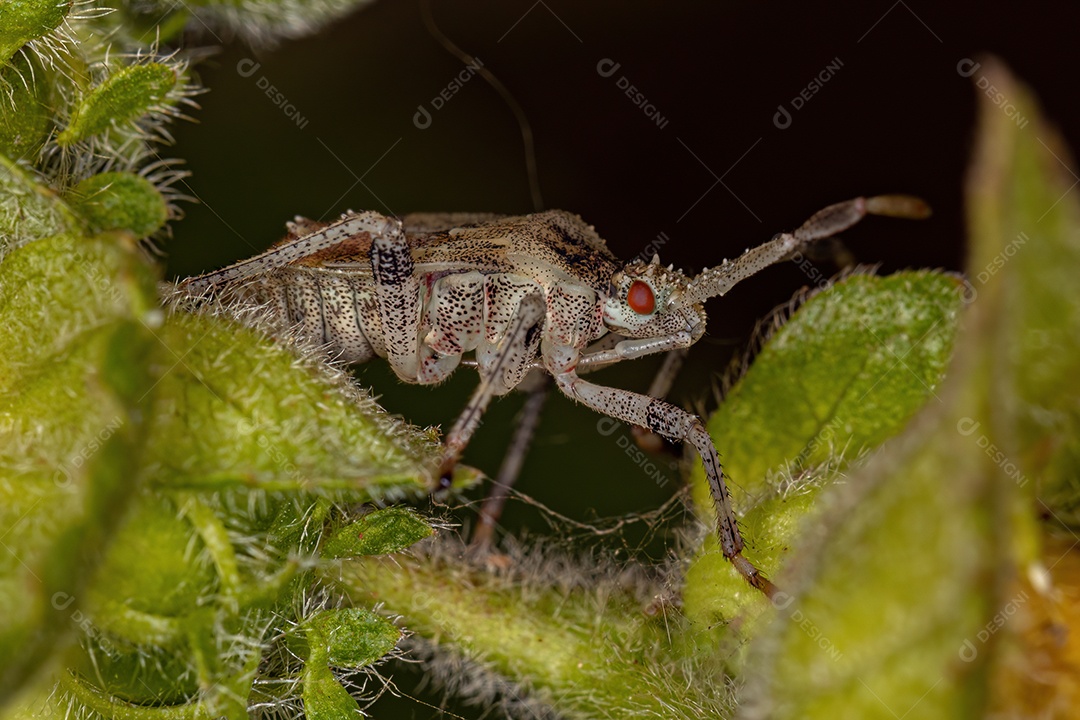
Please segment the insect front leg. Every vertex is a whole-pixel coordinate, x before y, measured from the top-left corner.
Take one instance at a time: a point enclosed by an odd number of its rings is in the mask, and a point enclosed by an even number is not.
[[[688,348],[677,348],[666,353],[662,364],[645,394],[649,397],[663,399],[667,397],[671,390],[688,354]],[[635,425],[632,429],[632,434],[638,446],[650,452],[657,453],[663,449],[663,440],[655,433],[643,427]]]
[[[604,347],[596,343],[585,350],[575,368],[579,373],[595,371],[624,360],[661,352],[666,353],[662,366],[653,380],[646,394],[653,398],[666,398],[685,360],[689,348],[702,333],[698,332],[687,339],[687,332],[665,338],[631,340],[621,340],[616,337]],[[636,443],[644,450],[655,453],[662,450],[663,442],[655,433],[639,425],[634,425],[631,430]]]
[[[545,347],[544,354],[560,390],[568,396],[601,413],[630,424],[647,428],[657,434],[676,441],[688,442],[694,446],[702,460],[716,510],[719,538],[722,552],[749,584],[772,598],[777,589],[760,571],[741,554],[744,545],[730,501],[717,451],[702,422],[694,415],[668,402],[629,391],[597,385],[579,378],[575,370],[577,349],[568,347]]]

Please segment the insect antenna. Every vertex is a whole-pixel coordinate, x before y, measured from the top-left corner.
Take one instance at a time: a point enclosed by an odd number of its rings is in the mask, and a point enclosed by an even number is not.
[[[882,195],[867,198],[861,197],[831,205],[817,212],[793,232],[777,234],[770,242],[748,250],[735,260],[725,260],[721,265],[704,270],[690,282],[683,296],[683,302],[690,304],[703,302],[709,298],[723,295],[734,285],[773,264],[786,260],[816,241],[831,237],[855,225],[868,215],[875,215],[911,219],[925,219],[931,212],[929,205],[919,198],[905,195]]]

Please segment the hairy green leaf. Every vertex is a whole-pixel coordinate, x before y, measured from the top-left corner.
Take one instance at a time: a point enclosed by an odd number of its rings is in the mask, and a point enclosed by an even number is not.
[[[158,190],[149,180],[130,172],[105,172],[91,176],[77,184],[68,194],[69,202],[94,231],[115,230],[127,230],[138,238],[147,237],[163,227],[168,217],[167,203]]]
[[[29,42],[37,39],[51,32],[63,23],[73,5],[72,0],[17,0],[4,3],[0,17],[0,63],[6,64],[19,49]]]
[[[298,367],[296,351],[274,342],[261,333],[222,318],[174,312],[156,336],[162,375],[154,425],[147,449],[147,475],[153,484],[177,488],[205,489],[239,487],[280,490],[347,491],[354,502],[403,493],[426,493],[428,476],[438,459],[438,445],[433,436],[423,437],[386,413],[344,378],[315,370],[315,362]]]
[[[387,508],[369,513],[357,521],[339,529],[328,541],[323,551],[323,556],[327,558],[339,558],[363,555],[375,555],[398,552],[431,535],[434,531],[426,521],[407,508]]]
[[[744,512],[742,529],[747,541],[746,556],[769,575],[775,574],[809,514],[821,489],[835,480],[849,461],[899,432],[921,406],[933,398],[952,350],[962,286],[958,278],[934,272],[902,272],[885,278],[854,274],[808,300],[764,345],[750,368],[729,393],[708,424],[721,456],[736,511]],[[747,604],[760,612],[765,604],[721,555],[715,536],[708,535],[702,552],[688,571],[683,594],[687,615],[702,628],[723,629],[722,621],[735,617]],[[713,524],[714,507],[699,466],[693,476],[695,500],[702,518]]]
[[[126,66],[114,72],[103,82],[83,97],[74,109],[68,127],[57,136],[56,142],[63,148],[74,143],[102,133],[117,125],[131,122],[160,107],[168,95],[177,85],[180,79],[175,68],[167,64],[151,62]]]
[[[303,700],[305,716],[311,720],[344,720],[351,717],[362,717],[358,703],[341,684],[325,664],[309,661],[305,666],[303,678]]]
[[[967,297],[972,299],[939,400],[921,412],[909,429],[830,495],[825,515],[791,559],[786,591],[777,603],[777,619],[755,645],[742,716],[752,718],[898,717],[950,718],[1039,714],[1038,707],[1053,708],[1055,693],[1076,682],[1040,672],[1061,645],[1050,621],[1047,572],[1040,564],[1030,479],[1020,471],[1033,443],[1069,430],[1072,420],[1043,424],[1033,433],[1033,403],[1059,408],[1076,402],[1076,383],[1058,374],[1074,367],[1075,324],[1040,303],[1061,300],[1062,289],[1045,290],[1046,276],[1077,272],[1076,206],[1054,166],[1062,156],[1028,94],[994,61],[985,61],[980,70],[1032,126],[1020,127],[989,99],[981,96],[979,145],[969,180],[972,282]],[[1020,261],[1019,233],[1039,238],[1040,248]],[[1020,376],[1016,362],[1037,362],[1039,381]],[[1066,457],[1076,437],[1058,437],[1057,449]],[[1040,383],[1056,377],[1053,393]],[[1041,466],[1051,480],[1053,462]]]
[[[401,631],[391,622],[363,608],[357,607],[319,611],[304,619],[301,626],[307,634],[309,644],[318,644],[325,649],[315,653],[324,658],[324,663],[340,668],[359,669],[371,664],[393,650],[402,635]]]
[[[1016,117],[1005,116],[1001,108],[983,108],[980,155],[968,181],[968,222],[971,229],[970,282],[979,301],[988,294],[1001,293],[996,320],[1000,327],[997,344],[988,350],[996,357],[991,383],[1001,409],[981,431],[1010,459],[1015,478],[1035,481],[1027,490],[1038,493],[1042,511],[1053,513],[1057,522],[1080,528],[1080,281],[1080,206],[1074,192],[1075,171],[1072,155],[1056,131],[1041,120],[1027,89],[1012,79],[996,60],[984,60],[983,71],[1019,109]]]
[[[0,521],[6,550],[0,557],[0,611],[5,619],[0,633],[0,688],[15,689],[43,662],[55,643],[75,629],[74,616],[85,601],[84,587],[134,488],[152,380],[147,359],[152,345],[152,326],[161,316],[153,307],[153,280],[135,253],[117,236],[58,235],[14,250],[0,265],[0,325],[6,329],[0,347],[0,473]]]
[[[414,557],[367,557],[345,562],[326,579],[338,583],[355,604],[383,601],[388,611],[402,614],[406,627],[438,646],[440,652],[465,656],[476,664],[465,669],[469,688],[484,700],[483,689],[506,678],[521,684],[510,700],[555,708],[561,718],[665,717],[680,718],[722,717],[729,709],[730,695],[723,683],[700,682],[696,668],[678,659],[672,649],[683,626],[677,617],[651,613],[634,592],[644,593],[632,568],[603,566],[567,557],[550,557],[546,566],[536,554],[529,559],[529,568],[512,568],[508,578],[490,573],[461,560],[459,551],[444,557],[420,554]],[[461,683],[462,677],[439,677],[442,682]]]
[[[51,130],[52,108],[55,92],[54,84],[42,81],[36,82],[29,81],[38,76],[54,76],[54,69],[44,67],[30,54],[20,54],[0,68],[0,86],[8,95],[4,102],[0,102],[0,155],[17,159],[35,157]]]
[[[0,155],[0,261],[11,250],[35,239],[49,237],[70,230],[76,230],[79,226],[73,213],[59,199],[54,192],[35,178],[33,173],[4,156]]]

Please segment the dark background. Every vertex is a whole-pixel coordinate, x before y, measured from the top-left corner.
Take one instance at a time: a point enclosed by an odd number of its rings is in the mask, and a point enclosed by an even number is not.
[[[961,61],[989,51],[999,56],[1040,95],[1046,115],[1060,126],[1071,148],[1080,142],[1075,74],[1080,10],[1067,4],[882,2],[832,4],[727,2],[672,3],[528,1],[431,4],[440,31],[483,63],[517,99],[532,126],[544,206],[575,211],[595,226],[618,257],[631,258],[663,232],[662,261],[697,271],[795,226],[823,205],[858,195],[891,192],[917,193],[932,203],[936,215],[924,223],[875,218],[844,235],[846,244],[862,262],[881,263],[883,273],[907,267],[962,268],[964,242],[962,188],[972,140],[976,88],[956,69]],[[175,152],[193,173],[188,188],[203,204],[190,206],[168,247],[170,277],[196,274],[253,254],[282,237],[284,222],[297,214],[325,220],[351,207],[398,214],[426,210],[529,212],[532,205],[520,129],[509,106],[485,80],[474,76],[437,112],[431,102],[464,66],[425,27],[420,4],[382,0],[360,10],[314,36],[260,51],[205,31],[187,43],[223,43],[223,49],[197,68],[209,92],[199,98],[198,123],[177,126]],[[622,429],[607,437],[596,431],[598,416],[553,397],[519,487],[556,511],[584,520],[656,508],[681,485],[673,457],[653,460],[670,482],[661,488],[617,445]],[[771,269],[710,304],[709,334],[697,347],[672,396],[677,403],[711,405],[713,378],[744,345],[756,320],[811,281],[790,265]],[[465,371],[438,389],[403,387],[381,363],[357,370],[390,409],[421,425],[450,423],[476,381]],[[465,459],[492,474],[497,469],[520,396],[498,402]],[[602,382],[644,391],[659,360],[649,358],[608,372]],[[616,86],[625,75],[667,121],[661,129]],[[542,531],[547,527],[523,503],[510,503],[507,526]],[[385,716],[427,718],[435,711],[407,701],[391,707],[381,701],[373,710]],[[840,67],[799,110],[791,100],[830,64]],[[303,121],[288,117],[258,85],[273,84]],[[420,130],[412,121],[421,103],[432,112],[431,126]],[[781,103],[791,112],[791,126],[781,130],[772,121]],[[602,58],[621,64],[610,78],[596,72]],[[236,69],[245,58],[261,65],[247,78]],[[394,670],[405,686],[412,671]]]

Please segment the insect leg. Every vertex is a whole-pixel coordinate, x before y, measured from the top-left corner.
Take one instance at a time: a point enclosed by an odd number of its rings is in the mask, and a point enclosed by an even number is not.
[[[646,394],[650,397],[663,399],[667,396],[687,356],[689,346],[682,337],[640,340],[620,340],[616,335],[611,342],[606,343],[607,347],[603,347],[599,341],[585,350],[578,362],[576,370],[581,373],[594,371],[623,360],[660,352],[666,352],[663,364],[655,376]],[[631,430],[636,443],[645,450],[658,453],[662,448],[662,442],[657,435],[646,428],[634,424]],[[603,340],[613,337],[608,335]]]
[[[290,241],[280,243],[260,254],[219,270],[182,281],[178,287],[189,294],[198,295],[223,284],[247,278],[262,272],[290,264],[331,247],[355,235],[366,233],[376,237],[398,229],[397,222],[376,212],[369,211],[356,214],[345,214],[340,220],[314,232]]]
[[[511,487],[515,484],[539,422],[540,415],[550,390],[550,376],[543,372],[537,385],[529,390],[525,404],[515,422],[514,432],[508,449],[490,490],[481,507],[477,525],[474,531],[470,546],[482,552],[492,545],[495,527],[500,517]]]
[[[421,280],[415,271],[415,265],[404,233],[399,222],[393,220],[378,234],[373,236],[371,248],[371,262],[376,294],[387,353],[387,360],[399,378],[407,382],[416,382],[419,363],[419,341],[418,334],[421,310]]]
[[[454,467],[471,437],[479,426],[483,413],[493,397],[508,391],[507,379],[521,376],[535,354],[535,338],[545,316],[546,308],[543,296],[538,291],[523,298],[508,325],[505,332],[486,362],[480,364],[481,380],[472,397],[446,436],[439,478],[441,486],[447,486]]]
[[[608,332],[599,339],[587,346],[583,351],[583,357],[595,353],[612,349],[620,342],[626,338],[614,332]]]
[[[659,370],[646,393],[649,397],[661,399],[666,398],[672,387],[676,378],[684,363],[688,353],[688,348],[683,347],[668,351]],[[631,431],[637,445],[643,449],[654,453],[662,451],[663,442],[658,434],[646,428],[634,424]]]
[[[741,553],[744,545],[730,501],[718,455],[711,439],[699,418],[665,401],[624,390],[600,386],[581,379],[572,368],[554,375],[556,382],[561,391],[570,397],[601,413],[634,425],[645,427],[658,434],[673,440],[688,442],[695,447],[702,460],[716,510],[720,545],[723,553],[749,584],[771,597],[777,590]]]
[[[484,303],[485,276],[479,272],[473,271],[447,275],[440,278],[433,284],[421,321],[420,332],[423,339],[420,345],[416,380],[422,384],[436,384],[446,379],[458,367],[463,353],[474,350],[479,343],[484,331],[483,307]]]
[[[684,363],[688,353],[688,348],[683,347],[668,351],[659,370],[653,380],[646,394],[651,397],[663,399],[668,395],[681,368]]]

